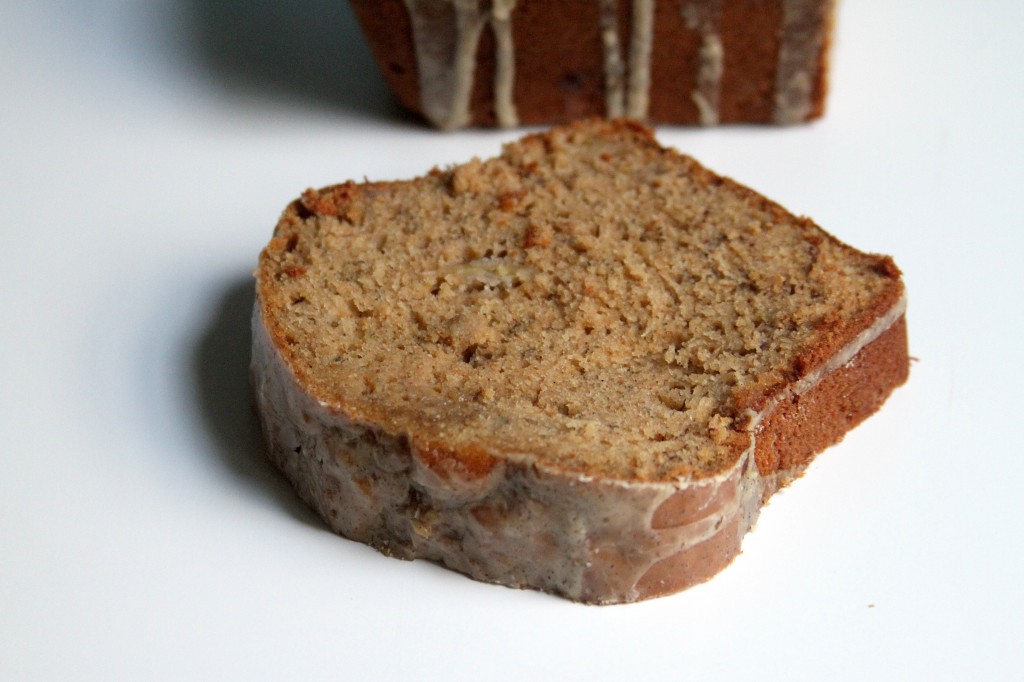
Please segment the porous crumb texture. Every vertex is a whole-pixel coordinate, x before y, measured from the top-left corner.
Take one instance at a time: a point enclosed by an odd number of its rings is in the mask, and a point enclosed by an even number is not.
[[[625,121],[587,121],[509,143],[497,159],[476,160],[411,181],[340,185],[306,193],[286,211],[256,271],[263,318],[292,371],[320,402],[358,422],[374,424],[394,437],[410,439],[422,452],[441,447],[467,466],[496,457],[607,479],[658,481],[706,477],[727,469],[750,446],[753,415],[788,385],[812,372],[897,301],[903,288],[889,258],[862,254],[738,184],[716,176],[686,156],[659,146],[646,128]]]

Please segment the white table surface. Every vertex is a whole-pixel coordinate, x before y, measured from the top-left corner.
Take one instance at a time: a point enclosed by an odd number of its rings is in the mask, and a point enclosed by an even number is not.
[[[1024,121],[1024,2],[852,0],[842,3],[829,114],[821,123],[795,128],[658,129],[661,139],[815,220],[855,247],[894,255],[908,283],[912,376],[879,413],[818,459],[804,478],[772,500],[735,563],[708,584],[675,596],[624,607],[585,607],[549,596],[484,585],[424,562],[400,562],[328,533],[263,459],[246,389],[251,269],[283,206],[305,188],[353,178],[413,177],[434,165],[491,155],[514,132],[435,133],[395,109],[341,0],[23,1],[0,2],[0,239],[0,680],[210,680],[1019,679],[1024,625],[1024,450],[1020,441],[1024,277],[1021,272]]]

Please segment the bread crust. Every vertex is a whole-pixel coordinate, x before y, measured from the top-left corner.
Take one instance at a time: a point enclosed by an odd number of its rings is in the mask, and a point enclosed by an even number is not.
[[[590,116],[632,115],[657,123],[692,125],[719,123],[792,123],[820,118],[825,112],[834,0],[774,0],[763,2],[709,2],[705,0],[658,0],[653,3],[652,49],[649,72],[649,105],[646,112],[609,112],[598,0],[516,0],[512,11],[511,40],[515,48],[514,100],[520,124],[557,123]],[[425,114],[410,11],[405,0],[349,0],[384,77],[400,104],[415,112]],[[810,32],[819,41],[807,47],[806,104],[796,116],[781,117],[778,107],[781,36]],[[493,30],[482,30],[475,57],[467,125],[500,126],[495,103],[496,44]],[[701,94],[702,55],[710,50],[721,58],[713,118],[702,115]],[[628,59],[633,20],[632,1],[613,2],[617,16],[617,37],[624,59]],[[708,27],[693,17],[693,6],[712,8],[714,44],[706,45]],[[785,22],[784,9],[787,3],[798,16],[798,21]]]

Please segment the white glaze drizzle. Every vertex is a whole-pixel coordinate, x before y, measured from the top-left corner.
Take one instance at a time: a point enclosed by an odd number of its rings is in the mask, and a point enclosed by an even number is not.
[[[605,82],[605,112],[607,117],[612,118],[622,116],[625,109],[624,99],[625,73],[619,38],[617,8],[617,0],[599,0],[599,13]]]
[[[782,0],[783,18],[779,33],[781,42],[778,54],[775,84],[773,121],[780,124],[790,124],[805,121],[811,111],[814,85],[817,80],[821,53],[834,5],[834,0]]]
[[[699,51],[699,64],[695,88],[690,95],[698,109],[699,123],[704,126],[716,125],[719,121],[719,107],[721,80],[723,71],[724,53],[719,28],[722,10],[722,0],[690,0],[680,8],[688,28],[701,33],[701,45]]]
[[[630,44],[628,90],[626,98],[626,115],[633,118],[644,119],[648,115],[651,76],[650,70],[653,41],[654,0],[632,0],[632,32]]]
[[[479,39],[485,26],[490,25],[494,34],[496,47],[494,84],[495,88],[495,112],[500,126],[509,127],[518,125],[518,118],[513,99],[514,67],[514,47],[511,34],[511,16],[516,0],[492,0],[485,9],[481,9],[481,0],[404,0],[410,19],[419,74],[420,96],[424,114],[434,125],[446,130],[467,126],[471,117],[470,105]]]
[[[476,0],[454,0],[456,15],[456,41],[454,90],[451,94],[450,112],[457,118],[451,127],[461,127],[467,125],[470,119],[470,101],[476,64],[476,57],[479,41],[485,22],[485,17],[481,14]]]
[[[494,79],[495,95],[495,111],[499,127],[515,127],[518,123],[518,117],[515,106],[513,90],[515,66],[514,61],[514,47],[511,28],[511,14],[517,0],[492,0],[490,24],[495,37],[496,53],[496,62]]]

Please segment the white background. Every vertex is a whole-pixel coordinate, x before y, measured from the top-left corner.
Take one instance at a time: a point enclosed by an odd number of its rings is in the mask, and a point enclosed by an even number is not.
[[[817,460],[805,477],[772,500],[736,562],[713,581],[676,596],[623,607],[585,607],[545,595],[479,584],[425,562],[400,562],[328,533],[263,460],[246,390],[251,269],[283,206],[303,189],[348,179],[409,177],[439,165],[494,154],[511,132],[434,133],[393,107],[343,0],[197,0],[0,3],[0,678],[6,680],[310,680],[899,679],[1020,679],[1024,602],[1022,398],[1024,121],[1024,2],[852,0],[841,4],[830,109],[824,122],[798,128],[659,129],[661,139],[805,215],[859,248],[894,255],[908,282],[912,375],[882,411]]]

